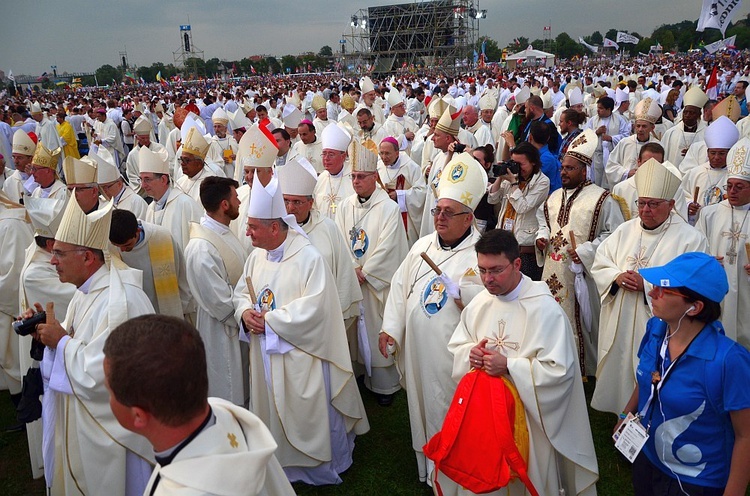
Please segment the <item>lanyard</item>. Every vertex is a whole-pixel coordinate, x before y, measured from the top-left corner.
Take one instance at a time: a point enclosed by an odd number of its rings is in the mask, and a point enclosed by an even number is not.
[[[702,330],[692,338],[685,349],[669,366],[665,371],[664,368],[664,362],[666,358],[666,354],[668,349],[669,338],[669,334],[666,334],[661,344],[656,370],[652,374],[652,383],[650,395],[644,406],[639,412],[640,418],[645,418],[645,416],[654,402],[659,403],[659,395],[661,390],[674,369],[688,350],[694,341],[702,331]],[[650,425],[650,420],[653,414],[653,408],[648,416],[649,420],[647,430]]]

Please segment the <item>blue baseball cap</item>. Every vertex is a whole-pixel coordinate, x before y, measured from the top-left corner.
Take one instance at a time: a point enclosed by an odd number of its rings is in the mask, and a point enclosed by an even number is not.
[[[639,270],[640,275],[647,281],[655,286],[668,287],[685,287],[712,301],[720,303],[727,293],[729,288],[725,270],[715,258],[703,252],[689,252],[678,256],[665,265],[659,267],[643,268]]]

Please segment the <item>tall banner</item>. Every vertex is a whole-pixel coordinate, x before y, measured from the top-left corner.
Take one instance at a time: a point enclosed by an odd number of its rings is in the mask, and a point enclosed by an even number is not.
[[[589,44],[584,41],[583,37],[579,37],[578,39],[579,43],[580,43],[592,52],[594,53],[598,53],[598,47]]]
[[[638,44],[640,40],[635,36],[627,33],[621,32],[617,32],[616,42],[619,43]]]
[[[710,44],[703,46],[708,53],[713,54],[722,49],[726,48],[730,46],[734,46],[736,39],[736,34],[734,36],[720,40]]]
[[[615,42],[607,38],[604,38],[603,45],[605,47],[612,47],[616,49],[619,49],[619,45]]]
[[[712,28],[719,29],[724,36],[726,29],[736,13],[741,8],[742,0],[703,0],[701,14],[698,21],[696,31],[701,32],[708,28]]]

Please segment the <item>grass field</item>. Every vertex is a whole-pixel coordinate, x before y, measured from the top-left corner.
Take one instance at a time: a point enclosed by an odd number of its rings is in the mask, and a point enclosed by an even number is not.
[[[295,489],[299,495],[384,495],[427,496],[432,494],[431,488],[417,481],[416,464],[411,447],[406,397],[404,392],[399,392],[392,406],[387,408],[379,407],[372,395],[363,391],[363,398],[369,417],[371,428],[370,433],[357,438],[353,465],[342,477],[344,483],[338,486],[314,487],[297,483]],[[629,465],[613,448],[610,435],[614,419],[613,415],[589,410],[600,469],[600,480],[598,484],[598,494],[606,496],[626,496],[632,494]],[[12,433],[0,432],[0,496],[44,495],[44,483],[40,480],[32,480],[29,466],[26,435],[22,433]],[[0,393],[0,426],[10,425],[13,420],[12,406],[6,390]],[[593,389],[593,383],[586,383],[586,393],[589,400]]]

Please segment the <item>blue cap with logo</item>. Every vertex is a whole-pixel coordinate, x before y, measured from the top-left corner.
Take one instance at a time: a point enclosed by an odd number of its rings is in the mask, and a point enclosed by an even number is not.
[[[705,253],[699,252],[689,252],[678,256],[665,265],[659,267],[645,268],[639,270],[640,275],[647,281],[655,286],[668,287],[684,287],[693,291],[712,301],[720,303],[727,293],[729,288],[725,270],[715,258]]]

